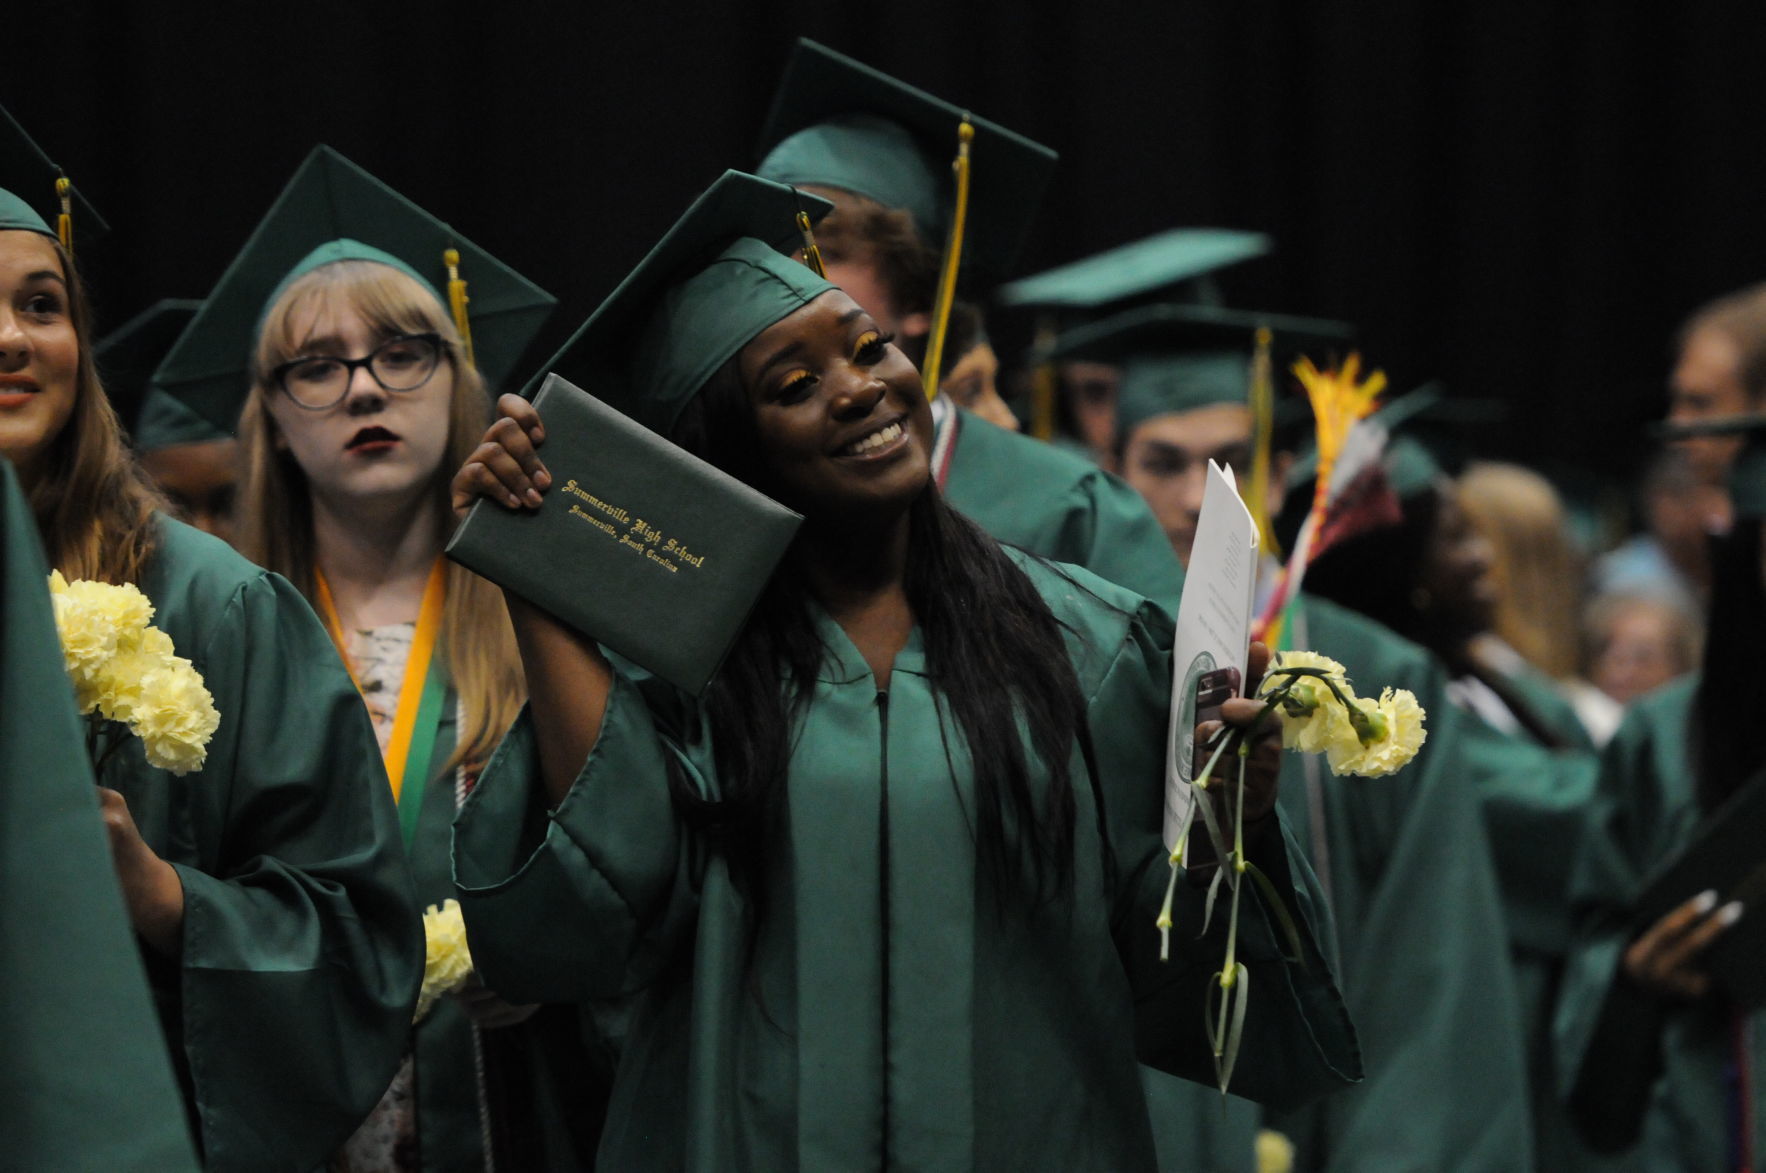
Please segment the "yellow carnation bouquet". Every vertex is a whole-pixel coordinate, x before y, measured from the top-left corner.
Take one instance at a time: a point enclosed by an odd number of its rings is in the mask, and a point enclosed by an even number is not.
[[[423,917],[426,945],[425,968],[419,998],[413,1017],[414,1022],[422,1020],[437,999],[460,989],[472,974],[473,967],[462,914],[457,900],[449,898],[438,906],[430,905]]]
[[[122,727],[141,738],[148,764],[181,775],[203,768],[208,744],[220,722],[213,699],[190,660],[176,655],[171,638],[150,623],[155,609],[138,587],[85,580],[68,581],[56,570],[49,581],[59,636],[80,713],[87,718],[87,746],[97,777],[124,742]]]
[[[1191,785],[1196,788],[1170,854],[1171,875],[1157,925],[1161,935],[1161,958],[1167,958],[1177,873],[1189,858],[1189,838],[1199,812],[1221,864],[1209,886],[1202,929],[1206,933],[1223,880],[1231,892],[1225,960],[1213,983],[1205,1016],[1221,1092],[1226,1092],[1238,1051],[1248,1002],[1249,970],[1236,956],[1241,880],[1248,876],[1255,882],[1287,940],[1292,961],[1302,962],[1300,937],[1294,920],[1271,880],[1246,857],[1243,836],[1243,782],[1254,727],[1248,731],[1222,726],[1203,747],[1211,756]],[[1265,672],[1256,695],[1268,704],[1257,725],[1272,717],[1280,721],[1284,747],[1298,752],[1323,753],[1334,776],[1383,777],[1396,772],[1413,758],[1426,739],[1424,710],[1409,690],[1385,688],[1378,699],[1355,697],[1342,664],[1310,651],[1278,652]],[[1239,772],[1232,843],[1228,844],[1212,804],[1217,769],[1229,749],[1237,749]],[[1219,1007],[1214,1004],[1213,990],[1219,989]]]

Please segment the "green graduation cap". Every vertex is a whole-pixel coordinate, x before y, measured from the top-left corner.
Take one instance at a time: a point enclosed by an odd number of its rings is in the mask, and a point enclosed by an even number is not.
[[[530,383],[523,394],[533,395],[548,372],[563,376],[659,434],[668,435],[681,410],[715,372],[756,335],[834,286],[783,250],[795,250],[801,239],[795,216],[802,210],[814,223],[833,209],[826,200],[732,169],[706,190]]]
[[[103,387],[116,412],[134,436],[137,448],[144,451],[174,443],[195,442],[188,434],[198,425],[205,432],[204,439],[224,438],[224,434],[163,393],[150,392],[151,376],[203,303],[194,299],[164,299],[147,308],[99,340],[94,347],[94,357]],[[149,445],[149,434],[142,429],[151,416],[155,421],[155,436],[176,419],[171,431],[177,435]]]
[[[1198,296],[1182,299],[1208,302],[1214,299],[1200,283],[1220,269],[1270,253],[1273,241],[1263,233],[1219,228],[1182,228],[1168,230],[1008,284],[998,290],[997,299],[1004,305],[1043,307],[1063,311],[1094,312],[1159,293],[1168,301],[1179,287],[1191,287]]]
[[[758,175],[781,183],[835,188],[868,197],[885,206],[909,211],[929,245],[942,250],[957,196],[951,163],[958,152],[958,127],[966,118],[975,133],[970,149],[971,183],[964,247],[964,268],[996,281],[1008,271],[1025,238],[1058,158],[1055,151],[805,38],[796,44],[761,136]]]
[[[56,226],[65,206],[57,182],[66,176],[5,109],[0,106],[0,230],[28,230],[60,239]],[[72,228],[80,240],[96,240],[109,228],[70,180],[68,187]]]
[[[324,264],[344,260],[370,260],[395,267],[423,282],[446,308],[449,277],[448,252],[458,250],[458,275],[467,285],[473,357],[491,388],[500,387],[553,308],[555,298],[329,147],[319,146],[308,156],[221,278],[153,377],[153,384],[231,434],[250,383],[250,368],[259,327],[270,306],[289,283]]]
[[[1221,403],[1248,404],[1250,363],[1258,329],[1267,327],[1272,333],[1272,365],[1278,374],[1302,354],[1324,352],[1353,338],[1353,328],[1345,322],[1193,305],[1152,305],[1124,311],[1103,320],[1066,331],[1057,341],[1050,356],[1060,359],[1084,359],[1122,367],[1117,412],[1119,433],[1125,437],[1138,425],[1159,415],[1184,412]]]

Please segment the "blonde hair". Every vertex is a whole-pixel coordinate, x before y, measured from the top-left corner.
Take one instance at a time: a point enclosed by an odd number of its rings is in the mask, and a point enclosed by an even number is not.
[[[157,544],[156,513],[167,505],[139,469],[125,439],[122,426],[103,389],[89,340],[91,313],[84,286],[67,252],[56,242],[55,250],[65,276],[70,317],[79,345],[73,411],[41,460],[42,471],[26,493],[51,564],[66,576],[117,583],[137,582],[144,572]]]
[[[1493,626],[1496,633],[1531,663],[1554,678],[1571,678],[1577,674],[1579,659],[1580,612],[1584,565],[1569,536],[1567,517],[1557,492],[1543,476],[1517,465],[1489,462],[1472,463],[1458,481],[1459,500],[1468,517],[1492,545],[1498,595]]]
[[[1766,395],[1766,283],[1761,283],[1721,296],[1698,309],[1681,328],[1678,338],[1682,350],[1701,330],[1712,329],[1724,335],[1738,348],[1738,373],[1746,394],[1756,403]]]
[[[308,481],[292,454],[277,444],[278,432],[268,407],[272,369],[296,354],[304,340],[294,334],[302,310],[329,298],[341,299],[375,331],[384,334],[434,333],[440,337],[454,376],[447,445],[430,490],[447,517],[450,478],[476,448],[491,418],[491,401],[479,372],[461,361],[461,341],[449,314],[429,289],[408,274],[379,262],[352,260],[323,265],[293,282],[268,313],[259,331],[249,395],[239,423],[242,466],[236,541],[244,555],[290,579],[312,601],[316,593],[315,540]],[[446,600],[438,649],[460,701],[464,719],[448,769],[462,762],[483,764],[525,700],[525,687],[512,629],[501,593],[494,585],[451,562],[446,567]]]

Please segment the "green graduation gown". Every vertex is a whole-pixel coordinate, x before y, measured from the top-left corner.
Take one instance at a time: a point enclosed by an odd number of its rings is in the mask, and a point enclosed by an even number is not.
[[[1509,967],[1503,908],[1477,794],[1466,782],[1467,720],[1447,699],[1445,675],[1430,653],[1355,612],[1308,596],[1293,613],[1290,644],[1336,658],[1363,694],[1389,687],[1412,690],[1427,713],[1428,740],[1410,766],[1382,779],[1333,778],[1319,757],[1289,754],[1279,801],[1325,890],[1341,941],[1340,978],[1363,1045],[1368,1079],[1344,1094],[1267,1122],[1295,1141],[1298,1170],[1453,1170],[1516,1173],[1529,1168],[1532,1143],[1523,1059],[1521,1012]]]
[[[1629,1167],[1641,1170],[1730,1170],[1731,1099],[1724,1072],[1737,1050],[1736,1030],[1753,1075],[1746,1111],[1753,1153],[1766,1152],[1766,1087],[1758,1074],[1766,1069],[1766,1017],[1756,1011],[1739,1019],[1715,996],[1695,1004],[1664,1004],[1617,980],[1622,952],[1631,939],[1631,905],[1650,871],[1686,844],[1700,819],[1690,764],[1687,722],[1698,680],[1692,675],[1635,702],[1607,750],[1587,832],[1577,857],[1572,895],[1577,934],[1554,1024],[1564,1091],[1578,1078],[1596,1102],[1627,1103],[1623,1090],[1653,1075]],[[1621,1061],[1614,1061],[1611,1035],[1594,1047],[1604,1008],[1622,1024]]]
[[[209,1170],[311,1170],[331,1153],[379,1100],[400,1058],[423,966],[423,942],[390,794],[368,716],[317,617],[288,582],[243,560],[221,541],[162,517],[159,546],[139,585],[156,607],[155,622],[202,674],[222,718],[203,770],[181,777],[148,766],[137,739],[126,743],[101,780],[122,792],[146,843],[176,868],[186,894],[181,957],[175,962],[147,952],[150,976]]]
[[[1475,714],[1465,713],[1468,749],[1466,777],[1481,796],[1502,889],[1514,976],[1522,1012],[1538,1166],[1543,1170],[1602,1170],[1609,1166],[1579,1142],[1565,1115],[1556,1090],[1560,1081],[1551,1040],[1552,1020],[1570,944],[1569,887],[1575,846],[1584,836],[1599,769],[1599,757],[1581,748],[1546,748],[1524,735],[1512,736],[1494,729]]]
[[[934,451],[934,469],[947,500],[996,539],[1054,561],[1073,563],[1155,602],[1174,615],[1181,594],[1182,568],[1170,543],[1142,497],[1126,483],[1071,452],[994,426],[966,411],[941,411]]]
[[[46,583],[48,571],[28,508],[8,462],[0,458],[0,746],[5,748],[0,784],[0,984],[9,1006],[0,1022],[0,1127],[6,1167],[92,1173],[138,1168],[177,1173],[197,1168],[186,1121],[97,808],[84,734],[65,671]]]
[[[829,656],[794,747],[785,823],[767,908],[755,919],[730,882],[722,856],[685,832],[669,798],[667,758],[707,795],[718,789],[710,752],[681,697],[618,677],[595,748],[565,801],[546,812],[526,716],[507,737],[456,822],[455,873],[480,968],[494,988],[521,999],[587,999],[638,990],[600,1155],[609,1169],[1154,1169],[1156,1156],[1135,1059],[1212,1083],[1201,1018],[1205,988],[1219,964],[1224,919],[1198,942],[1202,892],[1181,882],[1172,961],[1160,963],[1154,920],[1169,875],[1160,835],[1171,626],[1158,609],[1077,569],[1064,574],[1028,560],[1024,566],[1066,628],[1096,742],[1100,803],[1078,796],[1074,891],[1028,923],[978,906],[968,807],[973,783],[960,737],[939,735],[944,712],[931,686],[917,630],[896,660],[888,693],[879,693],[863,660],[832,619],[818,620]],[[1310,875],[1283,835],[1270,837],[1267,864],[1302,926],[1306,967],[1283,963],[1267,912],[1248,896],[1240,952],[1252,969],[1252,1003],[1235,1088],[1292,1107],[1359,1075],[1358,1049],[1324,957],[1331,947]],[[1090,789],[1076,748],[1073,784]],[[1106,875],[1101,849],[1107,837],[1116,868]]]
[[[580,1037],[577,1011],[571,1006],[543,1006],[525,1023],[479,1031],[463,1006],[452,998],[441,998],[413,1030],[418,1158],[423,1173],[477,1173],[495,1167],[541,1170],[587,1168],[593,1159],[594,1117],[583,1110],[582,1099],[597,1089]],[[459,698],[450,686],[429,760],[433,765],[407,850],[420,908],[435,905],[455,896],[451,866],[453,822],[462,781],[459,768],[442,769],[457,745]],[[494,1149],[487,1160],[487,1138]]]

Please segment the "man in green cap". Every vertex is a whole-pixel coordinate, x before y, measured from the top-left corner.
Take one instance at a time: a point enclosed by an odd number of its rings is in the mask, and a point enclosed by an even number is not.
[[[762,137],[759,175],[829,196],[837,207],[824,232],[832,242],[829,276],[898,336],[929,378],[947,371],[927,371],[926,349],[934,324],[941,247],[947,248],[959,212],[967,227],[960,244],[961,268],[969,288],[982,288],[1003,278],[1025,237],[1056,160],[1052,150],[812,42],[800,40],[783,77]],[[1130,489],[1080,458],[987,423],[940,396],[935,401],[934,476],[951,503],[1000,540],[1048,558],[1079,564],[1174,611],[1181,577],[1144,506]],[[949,166],[964,125],[973,130],[971,194],[962,210]],[[971,340],[980,338],[978,310],[967,315]],[[947,347],[953,363],[964,356]]]
[[[147,1169],[178,1171],[196,1169],[184,1114],[130,924],[118,892],[85,746],[83,723],[76,714],[46,584],[49,575],[25,498],[8,462],[0,458],[0,742],[7,757],[0,792],[0,985],[7,993],[10,1011],[0,1018],[0,1117],[5,1123],[6,1164],[23,1169]]]
[[[1472,766],[1468,723],[1448,698],[1445,675],[1429,653],[1359,615],[1318,598],[1303,597],[1290,613],[1282,645],[1321,653],[1344,664],[1360,688],[1409,688],[1428,713],[1428,740],[1412,764],[1389,779],[1353,780],[1328,778],[1311,755],[1288,757],[1280,800],[1326,890],[1339,932],[1345,993],[1360,1030],[1368,1075],[1361,1087],[1301,1112],[1264,1116],[1296,1145],[1296,1169],[1375,1170],[1397,1168],[1507,1171],[1529,1168],[1532,1154],[1519,1005],[1507,963],[1500,892],[1477,795],[1463,780]],[[1187,563],[1209,460],[1231,467],[1245,485],[1254,441],[1250,380],[1254,336],[1268,328],[1277,372],[1306,349],[1318,353],[1340,345],[1351,333],[1345,324],[1190,305],[1141,307],[1068,332],[1056,345],[1055,355],[1107,363],[1121,371],[1120,430],[1125,476],[1148,498],[1181,558]],[[1256,1115],[1239,1113],[1234,1151],[1248,1153]]]
[[[1034,309],[1037,315],[1036,359],[1041,366],[1033,393],[1038,399],[1058,394],[1057,402],[1033,402],[1032,416],[1045,418],[1050,440],[1076,448],[1101,467],[1120,474],[1117,413],[1120,369],[1109,363],[1077,358],[1053,359],[1046,353],[1059,334],[1105,317],[1150,303],[1222,305],[1214,276],[1222,269],[1268,254],[1273,242],[1261,233],[1215,228],[1170,229],[1001,286],[996,297],[1001,305]]]

